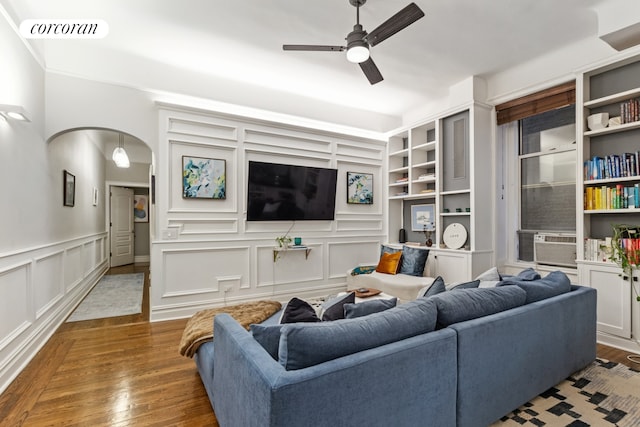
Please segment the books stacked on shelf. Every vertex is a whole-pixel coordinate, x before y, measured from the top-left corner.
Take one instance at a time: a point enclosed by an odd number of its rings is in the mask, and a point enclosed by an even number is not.
[[[617,209],[640,208],[640,191],[639,184],[636,183],[635,185],[626,187],[621,184],[615,186],[587,187],[584,196],[584,210],[604,210]]]
[[[622,238],[620,243],[626,254],[628,260],[630,264],[636,265],[640,264],[640,238]]]
[[[433,189],[423,189],[425,190],[421,190],[420,193],[425,194],[432,193],[436,191]]]
[[[435,174],[433,173],[426,173],[428,174],[423,174],[418,176],[418,181],[425,180],[427,180],[435,178]]]
[[[634,122],[640,120],[640,103],[639,99],[631,99],[620,104],[621,124]]]
[[[408,177],[403,177],[401,178],[397,178],[395,182],[397,183],[401,183],[408,182]]]
[[[409,194],[406,192],[397,192],[399,193],[395,193],[394,196],[405,196]]]
[[[584,162],[584,179],[587,181],[591,180],[617,178],[635,176],[640,175],[640,150],[633,153],[625,153],[618,155],[608,155],[604,157],[595,156],[591,159]]]
[[[584,257],[586,261],[605,262],[611,263],[614,262],[609,259],[611,252],[611,237],[607,237],[606,239],[586,238],[584,243]]]

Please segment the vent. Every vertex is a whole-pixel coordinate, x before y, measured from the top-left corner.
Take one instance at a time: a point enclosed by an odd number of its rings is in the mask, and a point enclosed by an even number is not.
[[[536,233],[534,237],[534,261],[539,264],[557,266],[576,267],[576,235],[553,233]]]

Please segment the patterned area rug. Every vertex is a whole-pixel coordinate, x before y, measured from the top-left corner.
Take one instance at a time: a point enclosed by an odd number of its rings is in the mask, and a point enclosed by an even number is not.
[[[569,426],[573,427],[600,426],[616,426],[623,427],[640,426],[640,371],[626,366],[597,358],[595,362],[511,413],[492,425],[492,427],[519,426]]]
[[[95,286],[67,320],[67,322],[72,322],[135,314],[142,312],[142,304],[144,273],[129,274],[105,275]]]

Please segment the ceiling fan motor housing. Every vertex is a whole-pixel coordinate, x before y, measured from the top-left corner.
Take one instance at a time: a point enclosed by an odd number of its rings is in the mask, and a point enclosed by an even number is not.
[[[364,5],[366,2],[366,0],[349,0],[349,2],[352,6],[357,7]]]

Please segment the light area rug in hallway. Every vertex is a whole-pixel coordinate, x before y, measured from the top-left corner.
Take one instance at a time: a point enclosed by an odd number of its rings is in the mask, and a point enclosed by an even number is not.
[[[129,274],[105,275],[95,286],[67,320],[67,322],[72,322],[127,315],[142,313],[142,299],[143,293],[144,273]]]

